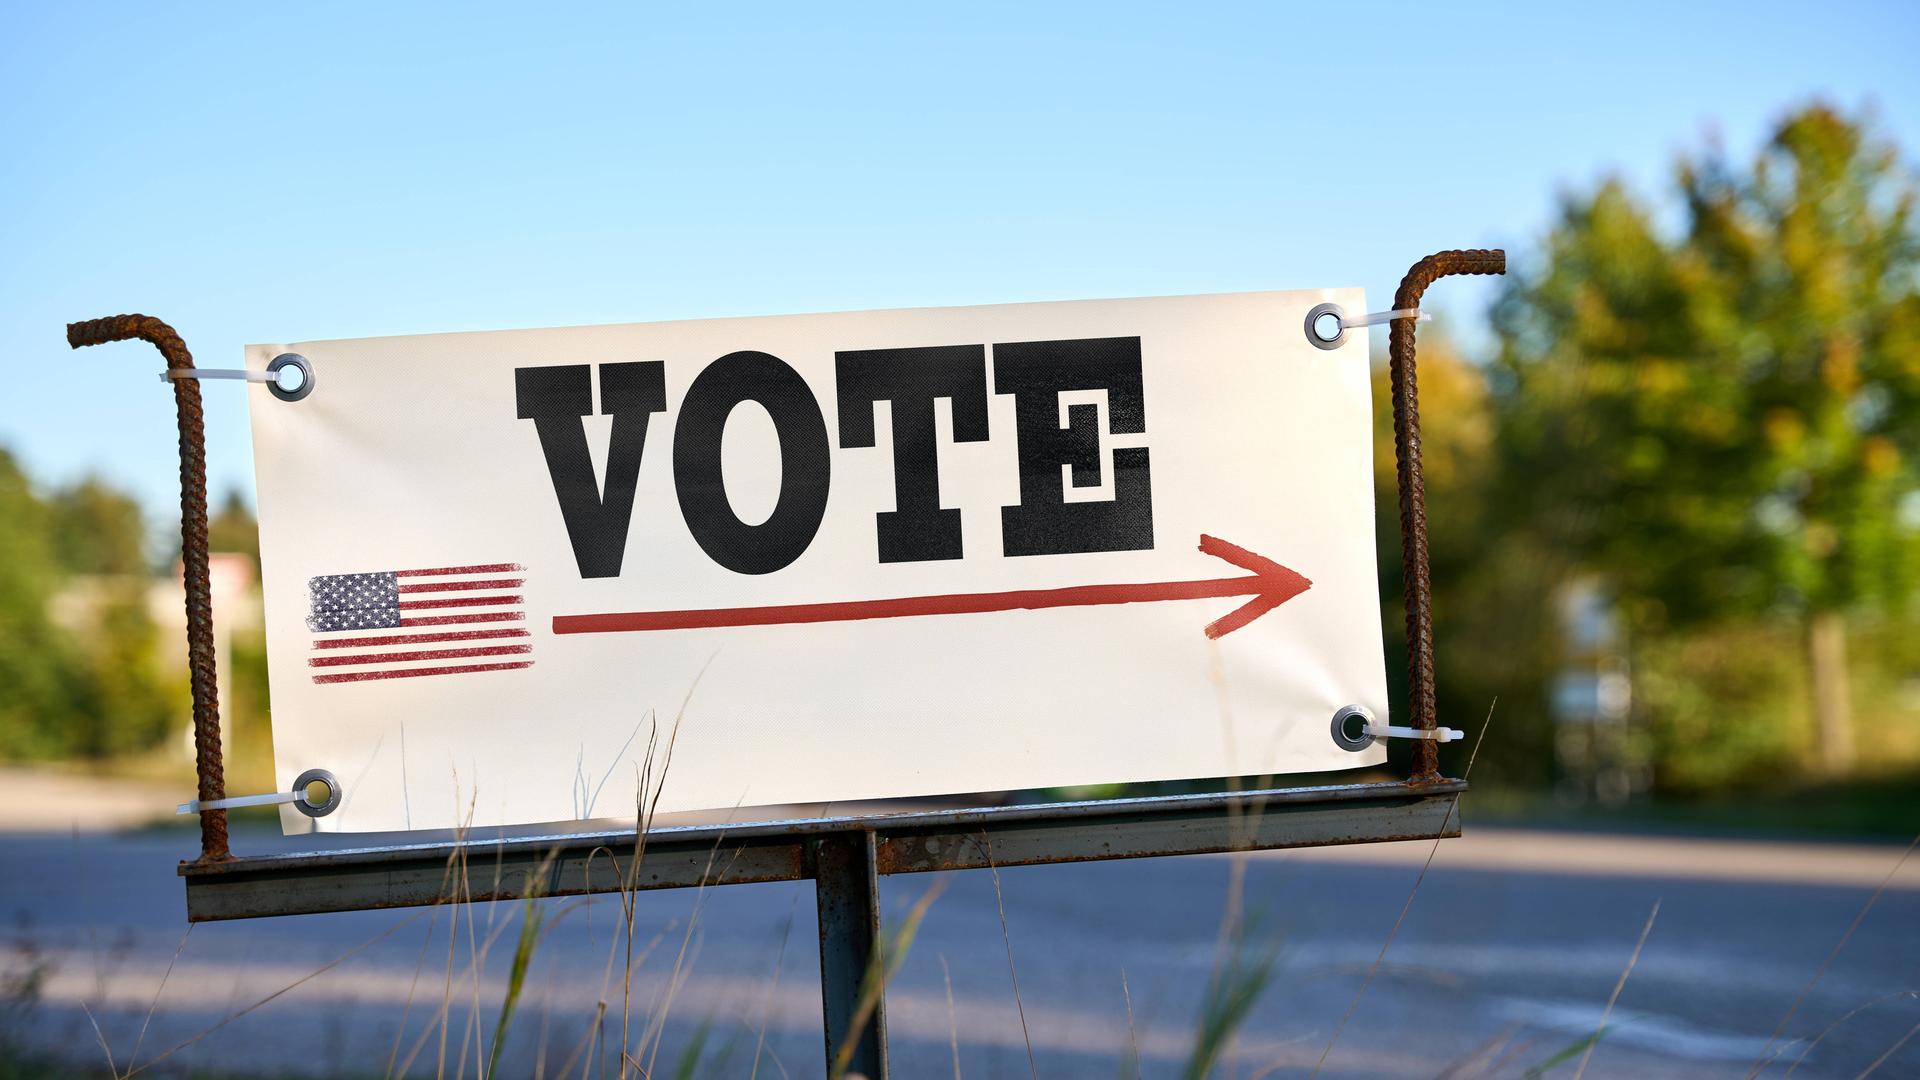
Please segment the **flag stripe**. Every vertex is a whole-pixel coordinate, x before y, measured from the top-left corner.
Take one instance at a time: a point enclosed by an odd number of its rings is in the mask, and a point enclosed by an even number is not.
[[[524,601],[521,595],[500,596],[500,595],[484,596],[435,598],[425,600],[403,601],[398,604],[400,611],[461,607],[475,607],[509,605],[519,605]]]
[[[308,628],[314,632],[309,663],[314,683],[347,683],[448,674],[513,670],[532,666],[533,636],[525,626],[524,597],[516,592],[527,583],[522,564],[505,562],[317,576],[309,579]],[[467,662],[494,657],[505,659],[481,663]]]
[[[399,625],[403,627],[512,621],[522,621],[526,618],[524,612],[516,611],[484,612],[434,616],[421,616],[402,618]]]
[[[309,665],[314,667],[347,666],[363,664],[462,658],[530,653],[533,649],[530,644],[495,646],[473,646],[445,649],[433,649],[386,653],[331,655],[314,657],[309,660]]]
[[[509,662],[407,669],[381,669],[314,675],[315,683],[338,683],[413,677],[519,669],[533,666],[533,661]]]
[[[470,591],[484,589],[516,589],[524,584],[524,578],[495,578],[483,579],[403,585],[397,586],[397,592],[401,594],[459,591]]]
[[[493,574],[518,572],[524,570],[524,566],[514,563],[496,563],[488,564],[393,571],[395,577],[451,576],[453,575],[489,573]]]
[[[392,644],[411,644],[446,641],[529,637],[530,633],[526,629],[502,628],[481,630],[436,632],[347,638],[320,639],[314,642],[314,649],[373,647]]]

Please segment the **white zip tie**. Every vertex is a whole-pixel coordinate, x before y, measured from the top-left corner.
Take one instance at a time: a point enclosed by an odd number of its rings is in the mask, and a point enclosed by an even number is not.
[[[263,370],[190,368],[165,370],[158,375],[163,384],[182,380],[230,380],[265,384],[272,395],[284,401],[298,401],[309,395],[314,387],[314,372],[309,360],[297,354],[285,353],[273,358]]]
[[[1419,308],[1396,309],[1354,316],[1347,314],[1339,304],[1329,302],[1316,305],[1307,312],[1304,327],[1305,334],[1309,343],[1322,350],[1336,350],[1346,343],[1349,331],[1400,320],[1427,321],[1432,317]]]
[[[1351,704],[1336,710],[1331,725],[1331,733],[1335,745],[1350,752],[1357,752],[1371,746],[1377,739],[1398,738],[1440,742],[1449,742],[1464,739],[1464,732],[1457,729],[1438,727],[1430,730],[1404,726],[1380,724],[1370,709],[1363,705]],[[1361,722],[1357,728],[1351,726],[1355,720]]]
[[[203,802],[196,800],[177,805],[176,814],[189,814],[212,810],[271,805],[306,801],[306,793],[289,791],[256,795],[225,798]]]
[[[1340,326],[1345,329],[1359,328],[1382,324],[1401,319],[1410,319],[1420,322],[1432,321],[1432,314],[1417,308],[1397,309],[1358,316],[1343,316],[1340,321]]]
[[[165,383],[181,379],[216,380],[243,380],[249,382],[276,383],[280,380],[277,372],[253,371],[242,369],[221,369],[189,368],[187,369],[172,369],[159,373],[159,380]]]
[[[339,806],[342,799],[342,789],[336,776],[326,769],[310,769],[297,776],[290,791],[224,798],[204,801],[195,800],[180,804],[176,808],[177,815],[245,807],[292,804],[302,813],[310,817],[319,817],[330,813]],[[309,787],[315,783],[324,784],[328,793],[324,802],[316,803],[309,798]]]
[[[1368,734],[1380,738],[1400,738],[1446,742],[1464,739],[1464,731],[1442,727],[1431,729],[1420,729],[1410,727],[1369,723],[1363,730]]]

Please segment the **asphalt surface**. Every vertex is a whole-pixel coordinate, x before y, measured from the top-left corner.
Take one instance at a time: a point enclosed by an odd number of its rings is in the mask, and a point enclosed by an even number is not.
[[[884,903],[895,922],[929,888],[939,889],[888,995],[892,1059],[897,1077],[1118,1077],[1136,1052],[1142,1076],[1180,1076],[1223,954],[1245,971],[1272,955],[1272,971],[1216,1075],[1309,1077],[1339,1029],[1322,1077],[1521,1076],[1596,1030],[1656,902],[1660,908],[1584,1074],[1590,1077],[1745,1077],[1766,1062],[1765,1076],[1850,1077],[1888,1053],[1876,1076],[1920,1076],[1920,1007],[1920,856],[1899,871],[1775,1040],[1770,1037],[1902,854],[1899,848],[1535,833],[1474,827],[1465,840],[1442,842],[1410,908],[1406,903],[1433,843],[1231,857],[1195,857],[1000,870],[883,880]],[[524,905],[486,905],[466,910],[356,913],[196,926],[188,933],[175,862],[194,847],[189,831],[0,835],[0,917],[9,921],[0,955],[0,1020],[16,1039],[82,1063],[159,1077],[207,1067],[263,1075],[379,1076],[408,1061],[407,1075],[478,1076],[501,1012]],[[769,884],[638,896],[630,989],[619,899],[542,901],[543,925],[496,1076],[615,1076],[622,1038],[649,1075],[673,1075],[690,1046],[703,1046],[701,1076],[823,1076],[812,886]],[[1221,949],[1238,864],[1247,933]],[[290,842],[248,832],[234,846],[254,853]],[[1548,1075],[1573,1076],[1577,1052]],[[1367,982],[1404,906],[1407,914]]]

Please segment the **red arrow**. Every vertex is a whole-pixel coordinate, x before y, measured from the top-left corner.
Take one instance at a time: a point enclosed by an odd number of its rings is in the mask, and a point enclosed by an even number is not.
[[[1238,629],[1312,586],[1309,580],[1281,564],[1214,537],[1202,535],[1198,549],[1249,571],[1251,575],[1185,581],[1077,586],[1063,588],[894,598],[890,599],[715,609],[554,616],[552,630],[557,634],[628,632],[861,620],[916,616],[966,614],[1009,610],[1102,605],[1251,595],[1253,599],[1205,627],[1208,638],[1217,638]]]

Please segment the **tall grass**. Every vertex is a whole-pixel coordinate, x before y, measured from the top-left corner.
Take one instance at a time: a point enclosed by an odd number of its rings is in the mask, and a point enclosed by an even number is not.
[[[1276,935],[1263,938],[1248,931],[1245,936],[1233,940],[1225,952],[1225,959],[1210,980],[1199,1009],[1192,1049],[1181,1071],[1182,1080],[1203,1080],[1211,1075],[1238,1031],[1250,1015],[1254,1006],[1270,985],[1283,941]]]
[[[545,920],[540,904],[557,852],[551,852],[542,861],[528,885],[522,905],[523,910],[521,928],[517,941],[484,1075],[489,1078],[496,1075],[510,1025],[524,986]]]

